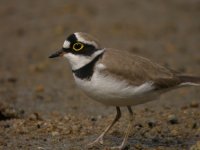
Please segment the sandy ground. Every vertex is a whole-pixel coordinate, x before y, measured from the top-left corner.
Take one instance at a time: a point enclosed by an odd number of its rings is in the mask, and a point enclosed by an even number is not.
[[[82,31],[87,32],[97,37],[105,47],[111,47],[126,50],[149,58],[164,65],[186,73],[200,75],[200,0],[171,0],[165,1],[156,0],[150,1],[146,0],[136,1],[129,0],[123,1],[118,0],[102,1],[85,0],[85,1],[78,0],[58,1],[48,0],[41,1],[37,0],[33,1],[29,0],[14,1],[0,0],[0,57],[0,149],[4,150],[27,149],[49,150],[53,149],[60,150],[72,150],[87,149],[85,145],[96,138],[113,118],[115,114],[115,108],[104,106],[90,99],[75,86],[68,63],[62,59],[49,60],[48,57],[51,53],[60,48],[65,38],[70,34],[77,31]],[[190,87],[177,90],[163,95],[159,100],[133,107],[135,115],[135,119],[129,143],[125,149],[152,150],[200,150],[200,89],[195,87]],[[107,147],[120,144],[128,120],[127,110],[123,109],[123,117],[120,121],[108,134],[105,139],[105,146],[98,146],[92,149],[107,149]]]

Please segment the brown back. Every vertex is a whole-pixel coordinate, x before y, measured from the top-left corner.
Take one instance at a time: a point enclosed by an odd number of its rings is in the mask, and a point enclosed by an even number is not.
[[[136,85],[140,85],[143,83],[150,81],[154,82],[155,85],[159,88],[165,88],[174,86],[180,83],[180,80],[176,77],[175,72],[160,65],[151,61],[148,59],[135,55],[129,53],[125,51],[121,51],[113,49],[106,49],[106,50],[100,62],[104,64],[106,66],[106,70],[103,70],[104,73],[108,73],[112,74],[112,75],[127,81],[131,84]]]

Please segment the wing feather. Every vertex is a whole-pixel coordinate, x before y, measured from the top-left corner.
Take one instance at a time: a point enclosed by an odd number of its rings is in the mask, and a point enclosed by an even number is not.
[[[180,80],[176,77],[176,72],[170,69],[168,69],[158,64],[153,62],[146,58],[131,54],[125,51],[122,53],[121,51],[113,49],[106,49],[100,63],[104,64],[106,68],[103,73],[107,73],[112,74],[112,75],[127,81],[128,82],[133,85],[140,85],[146,82],[153,82],[154,86],[159,89],[172,87],[178,84],[180,84]]]

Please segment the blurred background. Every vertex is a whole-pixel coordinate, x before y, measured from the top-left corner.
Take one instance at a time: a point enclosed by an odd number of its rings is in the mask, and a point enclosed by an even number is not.
[[[115,109],[104,106],[90,99],[79,90],[74,83],[69,65],[65,59],[48,59],[49,55],[61,47],[66,37],[71,33],[80,31],[89,33],[98,38],[103,47],[110,47],[119,49],[147,57],[159,63],[177,70],[191,74],[200,75],[200,0],[154,0],[150,1],[146,0],[135,1],[131,0],[122,1],[118,0],[100,1],[87,0],[83,1],[79,0],[47,0],[26,0],[16,1],[0,0],[0,7],[0,68],[0,118],[3,120],[15,116],[22,115],[25,120],[34,114],[36,118],[39,116],[44,119],[51,118],[55,114],[61,117],[69,114],[77,118],[81,115],[86,118],[91,116],[95,118],[107,117],[115,113]],[[166,94],[157,101],[135,107],[135,112],[138,113],[146,108],[152,108],[158,114],[165,108],[170,109],[169,112],[173,112],[180,108],[189,106],[194,103],[198,106],[200,94],[199,88],[190,87],[192,88],[180,89]],[[200,118],[198,110],[196,119]],[[6,136],[10,139],[9,130]],[[99,124],[103,123],[102,120]]]

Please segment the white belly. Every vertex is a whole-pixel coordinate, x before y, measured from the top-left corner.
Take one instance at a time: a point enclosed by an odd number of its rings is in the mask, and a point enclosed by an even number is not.
[[[105,75],[101,74],[97,71],[93,74],[91,80],[82,80],[74,76],[76,84],[89,96],[95,100],[102,103],[106,105],[119,106],[126,106],[135,105],[147,102],[155,99],[155,98],[159,95],[154,92],[151,91],[155,88],[152,86],[152,82],[147,82],[139,86],[136,86],[130,85],[125,81],[121,81],[110,76]]]

